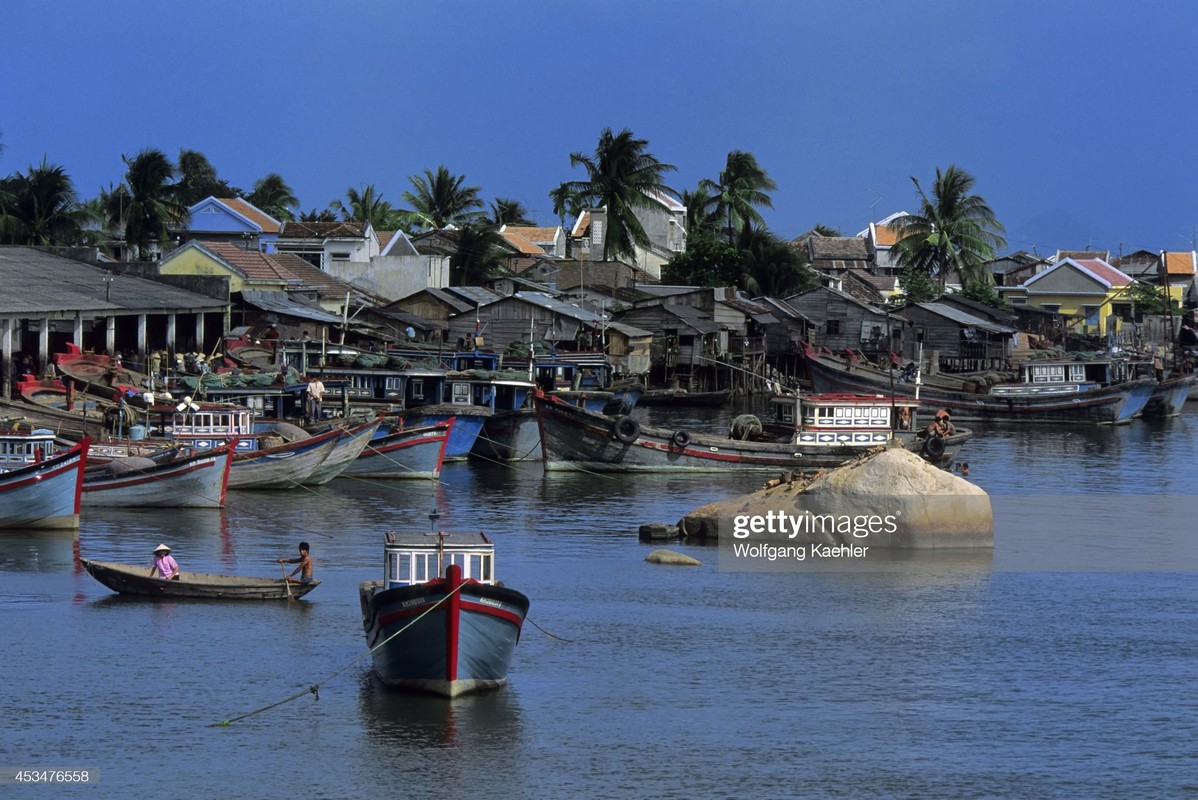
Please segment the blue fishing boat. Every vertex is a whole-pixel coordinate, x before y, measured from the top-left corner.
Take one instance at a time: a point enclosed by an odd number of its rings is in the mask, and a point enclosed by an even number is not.
[[[64,450],[59,451],[53,431],[41,429],[28,433],[12,432],[0,434],[0,528],[78,529],[84,470],[91,439],[87,438]]]
[[[347,477],[368,478],[401,478],[438,479],[443,464],[446,444],[456,423],[454,418],[446,422],[416,427],[400,426],[390,423],[381,425],[359,456],[345,467],[340,474]]]
[[[507,682],[511,661],[530,604],[526,595],[502,586],[496,579],[493,542],[483,533],[438,532],[427,534],[387,534],[384,546],[384,579],[364,582],[358,587],[363,626],[375,670],[383,682],[396,687],[415,689],[449,697],[500,687]]]

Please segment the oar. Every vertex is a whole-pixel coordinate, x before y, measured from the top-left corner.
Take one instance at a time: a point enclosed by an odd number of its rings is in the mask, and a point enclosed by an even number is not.
[[[293,600],[295,599],[291,589],[290,588],[290,582],[286,573],[286,569],[284,564],[280,564],[281,571],[282,573],[288,599]]]

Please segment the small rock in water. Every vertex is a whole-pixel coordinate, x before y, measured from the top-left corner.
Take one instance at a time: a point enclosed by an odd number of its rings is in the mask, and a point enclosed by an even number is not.
[[[666,565],[694,566],[698,566],[702,564],[699,560],[681,553],[667,549],[655,549],[646,556],[645,560],[650,563]]]
[[[641,541],[662,541],[675,539],[679,538],[681,534],[678,526],[665,523],[648,523],[640,526],[639,531],[639,536]]]

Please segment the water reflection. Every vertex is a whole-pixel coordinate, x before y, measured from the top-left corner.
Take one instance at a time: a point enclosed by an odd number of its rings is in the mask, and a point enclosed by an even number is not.
[[[61,571],[65,566],[75,563],[79,545],[77,531],[72,530],[18,529],[2,529],[0,533],[0,571],[27,572],[32,573]]]

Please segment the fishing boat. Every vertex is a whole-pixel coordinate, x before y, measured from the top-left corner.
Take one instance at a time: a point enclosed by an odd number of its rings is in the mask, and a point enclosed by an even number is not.
[[[248,577],[181,571],[177,580],[165,580],[152,574],[152,568],[139,566],[80,559],[87,572],[104,586],[120,594],[152,597],[233,600],[281,600],[303,597],[321,583],[317,580],[303,583],[277,578]]]
[[[1170,417],[1179,415],[1191,393],[1193,387],[1198,380],[1198,375],[1192,374],[1170,376],[1158,382],[1153,386],[1151,396],[1141,413],[1143,417]]]
[[[425,691],[449,697],[500,687],[507,682],[510,663],[530,604],[526,595],[499,584],[495,577],[494,544],[484,533],[437,532],[429,534],[386,534],[383,579],[361,583],[359,590],[363,626],[376,673],[388,685]]]
[[[452,418],[447,422],[415,427],[397,426],[389,423],[380,426],[361,454],[344,468],[340,475],[358,478],[402,478],[435,479],[439,477],[444,460],[445,448],[455,422]]]
[[[115,360],[106,355],[83,353],[74,343],[67,343],[67,352],[54,354],[53,358],[55,367],[66,379],[74,384],[75,391],[80,394],[91,394],[114,402],[123,396],[131,404],[140,407],[147,405],[143,395],[154,390],[154,382],[148,375],[126,368],[119,359]]]
[[[229,443],[220,448],[187,455],[179,455],[161,464],[147,458],[123,458],[89,468],[84,475],[82,501],[83,506],[179,508],[219,508],[224,507],[235,443]]]
[[[836,467],[876,447],[897,443],[937,465],[949,465],[972,432],[963,428],[946,437],[920,435],[914,421],[919,402],[913,398],[850,394],[782,395],[772,398],[777,420],[769,427],[751,414],[735,418],[728,437],[646,426],[629,416],[614,419],[586,411],[539,393],[535,399],[546,471],[612,472],[661,471],[785,470],[803,472]]]
[[[323,485],[339,475],[363,453],[383,422],[383,417],[380,415],[369,421],[355,426],[338,429],[340,434],[331,452],[309,477],[303,481],[303,486]]]
[[[949,376],[919,377],[918,396],[925,405],[949,409],[955,419],[996,421],[1041,422],[1093,422],[1114,424],[1127,422],[1140,413],[1152,394],[1154,381],[1149,378],[1136,378],[1126,359],[1106,358],[1085,361],[1057,359],[1033,360],[1020,365],[1020,381],[989,386],[970,380],[954,380]],[[893,373],[855,359],[836,356],[807,345],[805,359],[814,391],[827,393],[842,392],[886,393],[893,390],[897,380]],[[898,382],[899,391],[915,391],[916,384]]]
[[[28,433],[8,432],[0,435],[0,528],[78,529],[82,486],[90,439],[86,438],[64,450],[59,449],[53,431],[38,429]]]
[[[670,388],[668,389],[650,390],[642,394],[638,402],[642,405],[718,407],[727,404],[732,394],[732,390],[728,389],[708,391],[691,391],[681,388]]]

